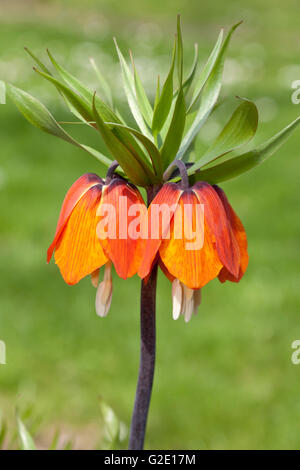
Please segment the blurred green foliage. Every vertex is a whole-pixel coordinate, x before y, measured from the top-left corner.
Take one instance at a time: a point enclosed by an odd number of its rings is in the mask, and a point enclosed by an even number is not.
[[[213,282],[204,288],[200,314],[188,325],[171,319],[171,286],[163,275],[159,277],[157,324],[157,365],[146,448],[300,448],[300,407],[298,389],[300,369],[291,363],[291,342],[300,337],[299,257],[300,253],[299,184],[299,158],[300,136],[299,130],[280,151],[260,168],[223,186],[233,206],[242,219],[248,233],[250,265],[240,285]],[[88,278],[73,287],[65,285],[55,264],[46,265],[46,249],[52,238],[64,194],[76,178],[88,171],[103,174],[104,168],[86,154],[31,127],[9,102],[0,108],[0,337],[7,345],[7,365],[0,365],[0,405],[9,423],[14,423],[15,405],[30,397],[45,426],[68,424],[82,434],[88,433],[87,446],[94,446],[93,425],[98,424],[98,395],[109,402],[122,421],[129,424],[135,391],[139,354],[139,279],[115,280],[111,312],[105,320],[97,318],[94,309],[95,292]],[[255,142],[260,142],[299,116],[300,107],[291,103],[291,82],[300,78],[298,21],[300,6],[297,0],[253,2],[246,7],[233,0],[225,2],[171,1],[75,1],[54,1],[7,2],[0,19],[0,79],[8,80],[42,99],[60,120],[71,120],[57,93],[31,70],[32,63],[23,50],[26,45],[38,54],[48,47],[62,63],[92,86],[97,82],[88,60],[91,55],[112,80],[116,97],[124,108],[125,98],[120,90],[119,69],[111,36],[117,35],[121,49],[132,48],[143,81],[154,97],[156,76],[167,72],[177,11],[181,11],[187,68],[192,64],[194,42],[198,41],[200,57],[205,60],[221,27],[243,19],[244,23],[235,36],[229,50],[222,97],[230,97],[216,110],[213,121],[202,129],[196,151],[207,148],[234,106],[234,94],[255,100],[260,112],[261,121]],[[82,141],[103,150],[103,145],[97,134],[78,126],[75,131]]]

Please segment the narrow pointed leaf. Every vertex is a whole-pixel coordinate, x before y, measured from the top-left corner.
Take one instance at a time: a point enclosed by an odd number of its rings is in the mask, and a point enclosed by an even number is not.
[[[157,175],[161,176],[163,168],[162,167],[162,162],[160,153],[156,146],[153,143],[153,142],[137,130],[121,124],[112,123],[108,123],[112,126],[117,127],[122,127],[132,133],[143,145],[146,149],[152,162],[152,164],[156,174]]]
[[[172,61],[170,69],[162,90],[161,94],[156,105],[154,109],[152,125],[152,131],[154,135],[158,134],[167,118],[171,107],[173,96],[173,78],[175,61],[176,51],[176,41],[175,41],[173,50]]]
[[[139,108],[136,96],[134,78],[125,60],[123,55],[120,50],[115,39],[114,38],[116,48],[118,55],[121,67],[123,83],[124,88],[129,106],[131,110],[133,116],[141,131],[151,139],[151,135],[146,125],[141,112]]]
[[[181,88],[178,95],[175,106],[172,120],[167,134],[163,145],[161,150],[161,154],[164,168],[167,168],[176,155],[181,141],[184,130],[185,125],[186,113],[186,109],[184,96],[183,89]]]
[[[202,170],[196,173],[191,177],[192,181],[196,181],[203,180],[213,184],[228,180],[238,176],[243,173],[250,170],[261,163],[276,152],[280,147],[288,138],[295,129],[300,123],[300,116],[298,118],[270,139],[253,150],[214,166],[205,170]]]
[[[27,52],[40,68],[43,72],[51,76],[53,75],[51,72],[39,58],[37,58],[33,52],[26,47],[25,46],[25,51]],[[58,91],[63,98],[66,104],[74,115],[84,123],[86,124],[86,122],[71,103],[66,99],[64,95],[58,87],[56,87]]]
[[[28,93],[12,85],[7,83],[7,93],[19,110],[30,123],[42,130],[46,132],[69,142],[72,140],[72,139],[57,122],[53,116],[41,102]]]
[[[110,129],[108,125],[104,123],[97,110],[95,104],[95,99],[93,102],[93,108],[94,116],[99,132],[100,132],[107,147],[113,156],[118,162],[128,177],[136,184],[142,186],[147,186],[151,181],[151,170],[147,168],[142,160],[135,157],[117,138]]]
[[[100,71],[94,59],[95,58],[89,58],[90,62],[95,72],[99,82],[100,86],[107,101],[107,104],[113,109],[114,105],[112,94],[110,87],[108,83]]]
[[[221,89],[224,60],[224,56],[230,41],[231,36],[240,23],[238,23],[231,28],[218,54],[213,67],[206,81],[202,92],[199,110],[192,125],[182,141],[182,144],[177,154],[176,158],[181,159],[192,143],[195,137],[213,109],[217,100]]]
[[[32,437],[24,424],[20,418],[18,414],[17,415],[18,434],[19,438],[22,451],[23,450],[36,450],[35,444]]]
[[[6,87],[5,82],[0,80],[0,104],[6,104]]]
[[[134,63],[132,55],[131,54],[132,59],[134,78],[135,90],[138,104],[144,118],[149,127],[151,127],[153,116],[153,110],[150,103],[142,83]]]
[[[26,47],[24,47],[25,50],[31,57],[41,69],[44,72],[50,75],[52,75],[51,71],[50,71],[44,63],[39,59],[37,57],[31,50]]]
[[[224,155],[249,142],[254,136],[256,132],[258,123],[258,113],[257,108],[254,103],[248,100],[243,100],[241,104],[236,109],[227,123],[214,142],[201,158],[197,160],[195,164],[189,169],[190,175],[198,169]]]
[[[109,158],[97,150],[87,145],[83,144],[80,143],[76,141],[77,146],[84,150],[88,153],[96,158],[102,163],[108,167],[111,165],[112,161],[113,160]]]
[[[47,133],[60,138],[84,150],[98,159],[102,163],[109,167],[112,161],[100,152],[90,147],[80,143],[77,141],[64,130],[44,105],[34,97],[26,92],[10,84],[7,84],[7,93],[16,106],[23,115],[31,124]]]
[[[120,434],[120,422],[118,418],[114,412],[111,407],[108,406],[105,402],[101,401],[100,403],[100,407],[103,419],[105,438],[105,447],[110,450],[116,449],[120,448],[120,444],[119,440]]]
[[[79,90],[82,85],[78,85],[78,89],[76,93],[73,89],[51,76],[35,69],[38,73],[56,86],[63,93],[66,98],[77,111],[85,120],[88,123],[94,122],[94,118],[92,108],[93,95],[90,90],[84,88],[84,96],[79,94]],[[117,137],[126,147],[130,148],[130,150],[137,158],[142,157],[145,161],[146,159],[137,143],[127,131],[123,129],[117,129]],[[121,122],[115,113],[101,100],[96,95],[95,100],[95,104],[98,112],[101,117],[101,119],[110,122]],[[63,74],[68,74],[65,70]],[[96,125],[90,124],[94,127]],[[77,79],[75,79],[75,84]]]
[[[202,89],[208,78],[218,58],[221,49],[223,37],[223,28],[219,34],[217,41],[205,65],[201,71],[194,88],[190,105],[188,109],[191,109],[192,107],[198,99],[202,90]]]
[[[178,15],[177,18],[177,63],[178,79],[180,87],[182,86],[183,74],[183,45],[180,20],[180,15]]]
[[[160,97],[160,77],[158,74],[157,80],[156,93],[154,103],[154,109],[156,108]]]
[[[80,100],[87,104],[90,110],[93,97],[93,92],[80,81],[59,64],[54,58],[48,49],[47,52],[51,61],[63,80],[69,87],[62,86],[61,82],[56,83],[58,87],[61,91],[68,90],[67,97],[72,104],[73,104],[70,93],[74,95],[74,89],[77,93],[76,96],[79,96]],[[96,97],[96,104],[98,113],[100,114],[103,120],[110,121],[118,121],[116,114],[111,110],[109,106],[104,103],[97,95]],[[49,80],[49,77],[44,77]],[[55,83],[52,79],[52,83],[56,84]],[[85,115],[80,113],[83,117]],[[73,90],[70,90],[70,86]]]
[[[93,117],[91,106],[87,99],[79,95],[79,94],[69,87],[52,76],[41,71],[36,69],[34,69],[36,72],[53,84],[63,93],[65,97],[82,117],[87,121],[87,123],[94,120]]]
[[[4,443],[4,441],[7,435],[8,428],[6,422],[2,421],[1,423],[0,432],[0,450],[3,449]]]
[[[186,94],[187,94],[194,79],[197,68],[198,62],[198,45],[197,42],[194,46],[194,58],[190,73],[184,81],[182,86],[185,93]]]

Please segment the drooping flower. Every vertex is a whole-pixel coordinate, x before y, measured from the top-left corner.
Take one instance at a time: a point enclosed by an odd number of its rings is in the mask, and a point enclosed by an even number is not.
[[[247,267],[248,261],[246,233],[240,220],[231,207],[223,191],[218,186],[212,186],[206,182],[197,182],[193,187],[184,189],[175,183],[166,183],[153,200],[148,210],[149,235],[146,244],[144,256],[139,269],[139,275],[143,278],[147,277],[152,267],[153,263],[158,262],[166,276],[172,281],[173,311],[173,316],[176,320],[181,313],[188,322],[194,312],[195,314],[201,300],[201,294],[200,289],[217,276],[222,283],[228,280],[239,283]]]
[[[145,207],[142,197],[136,188],[125,180],[116,176],[105,181],[95,174],[87,173],[80,177],[71,187],[67,193],[62,206],[54,238],[47,252],[47,261],[49,262],[55,250],[55,260],[66,283],[73,286],[90,273],[93,285],[98,288],[96,298],[96,311],[99,316],[105,316],[108,312],[112,296],[112,286],[111,263],[115,267],[117,274],[124,279],[132,276],[137,272],[143,251],[141,238],[128,237],[128,230],[134,214],[130,214],[132,205],[136,204],[141,208]],[[99,285],[99,269],[105,265],[104,280]]]

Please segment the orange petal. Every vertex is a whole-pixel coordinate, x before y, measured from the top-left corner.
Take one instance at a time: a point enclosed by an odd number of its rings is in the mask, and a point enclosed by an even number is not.
[[[241,221],[237,215],[234,211],[227,198],[224,192],[220,187],[214,186],[214,188],[222,202],[226,212],[236,239],[239,246],[240,254],[240,263],[238,276],[234,277],[225,267],[220,271],[219,276],[219,281],[224,282],[227,280],[234,282],[239,282],[243,276],[247,268],[248,264],[249,258],[247,250],[247,238],[245,230]]]
[[[71,285],[75,284],[88,274],[90,274],[107,262],[108,260],[102,249],[96,233],[97,221],[96,213],[100,202],[102,190],[102,184],[98,184],[90,188],[81,198],[77,203],[70,215],[58,240],[55,249],[55,260],[65,281]]]
[[[198,199],[191,189],[184,192],[180,199],[170,227],[170,239],[163,239],[159,249],[159,253],[162,261],[171,275],[178,279],[189,288],[194,289],[198,289],[202,287],[217,276],[222,266],[214,245],[214,238],[208,225],[205,219],[202,225],[197,207],[200,208]],[[189,233],[196,231],[197,226],[201,228],[203,239],[203,246],[196,249],[188,249],[192,241],[189,237]],[[184,204],[189,204],[192,210],[190,214],[184,212]],[[175,233],[182,229],[182,238],[175,238]],[[180,214],[176,213],[181,210],[185,217],[180,218]],[[181,223],[181,228],[177,226]]]
[[[197,196],[200,203],[204,204],[204,217],[215,239],[216,247],[220,260],[222,263],[233,276],[237,276],[239,272],[240,260],[240,254],[239,247],[231,227],[230,221],[228,220],[228,216],[221,201],[213,187],[206,182],[197,182],[192,189]]]
[[[83,195],[93,186],[98,184],[102,184],[102,180],[96,174],[88,173],[83,175],[78,179],[76,180],[68,191],[63,202],[57,225],[55,234],[54,239],[47,252],[47,262],[49,263],[53,253],[56,244],[60,235],[61,234],[70,215],[75,206]]]
[[[160,190],[148,208],[148,237],[145,246],[144,254],[138,273],[141,278],[145,278],[150,272],[160,246],[162,240],[166,235],[169,230],[171,221],[177,206],[180,197],[183,191],[174,183],[166,183]]]
[[[91,273],[91,282],[94,287],[97,288],[99,284],[100,269],[99,268],[97,269]]]
[[[139,221],[140,216],[146,218],[146,206],[138,190],[120,178],[112,180],[110,184],[103,187],[101,202],[98,212],[99,218],[99,223],[97,231],[102,246],[107,257],[112,261],[119,276],[124,279],[132,276],[137,272],[144,250],[145,239],[141,238],[141,224]],[[106,220],[107,228],[101,227],[101,221]],[[106,211],[106,205],[114,210]],[[134,212],[134,205],[136,205],[137,212]],[[110,227],[113,229],[110,235],[109,231]],[[100,212],[103,208],[103,213]]]

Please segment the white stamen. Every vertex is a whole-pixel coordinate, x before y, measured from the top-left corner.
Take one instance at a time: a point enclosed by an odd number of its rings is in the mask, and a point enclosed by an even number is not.
[[[182,286],[179,280],[175,279],[172,284],[172,291],[173,309],[172,316],[173,314],[173,319],[176,320],[179,318],[181,312],[182,306],[183,294],[182,290]]]
[[[182,315],[184,315],[185,322],[189,322],[192,316],[194,307],[194,291],[188,287],[184,285],[183,284],[184,302],[184,307],[182,313]]]
[[[97,315],[101,317],[105,317],[109,310],[111,304],[113,287],[112,283],[111,266],[111,262],[107,262],[105,266],[104,279],[99,285],[97,289],[95,305]]]

